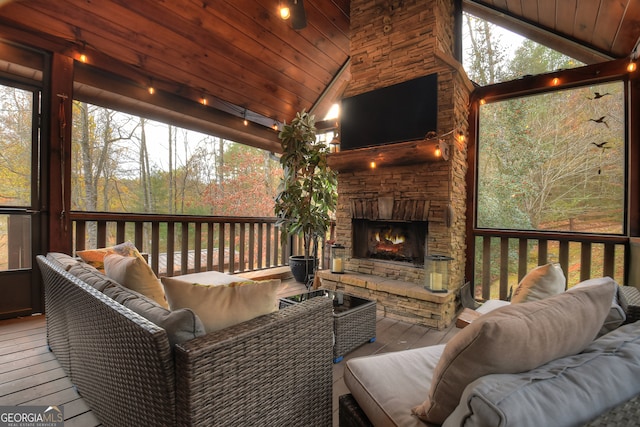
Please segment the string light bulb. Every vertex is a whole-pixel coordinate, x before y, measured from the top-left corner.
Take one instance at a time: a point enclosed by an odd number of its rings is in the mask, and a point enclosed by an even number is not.
[[[286,20],[290,18],[291,16],[291,11],[287,1],[285,0],[286,1],[281,1],[279,7],[279,14],[281,19]]]
[[[558,86],[560,83],[560,79],[558,77],[554,77],[551,82],[552,85],[554,86]]]
[[[635,61],[632,59],[631,58],[626,68],[629,73],[633,72],[637,69],[637,65]]]
[[[86,52],[86,42],[83,41],[82,43],[82,47],[80,51],[79,58],[78,56],[79,61],[83,63],[87,63],[88,59],[88,58],[85,52]]]

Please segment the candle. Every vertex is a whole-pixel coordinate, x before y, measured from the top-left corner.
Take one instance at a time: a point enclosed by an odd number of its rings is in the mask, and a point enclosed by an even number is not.
[[[333,259],[332,270],[334,272],[343,272],[342,259],[337,258],[339,259]]]
[[[432,272],[430,274],[430,281],[431,289],[434,290],[442,290],[442,273]]]

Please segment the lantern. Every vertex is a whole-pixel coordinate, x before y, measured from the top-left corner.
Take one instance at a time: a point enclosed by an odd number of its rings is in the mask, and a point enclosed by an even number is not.
[[[444,255],[430,255],[425,257],[425,288],[433,292],[447,292],[449,283],[449,275],[452,258]]]
[[[335,244],[331,246],[331,273],[336,273],[340,274],[344,273],[344,269],[346,260],[346,251],[345,247],[339,244]]]

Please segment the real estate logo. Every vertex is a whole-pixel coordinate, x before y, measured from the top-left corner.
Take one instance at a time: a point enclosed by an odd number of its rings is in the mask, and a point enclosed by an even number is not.
[[[64,413],[62,404],[57,406],[0,406],[0,427],[64,427]]]

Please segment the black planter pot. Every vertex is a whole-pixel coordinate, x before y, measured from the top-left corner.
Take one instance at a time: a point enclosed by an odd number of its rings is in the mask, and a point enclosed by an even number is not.
[[[289,256],[289,263],[291,271],[296,281],[302,283],[307,283],[310,275],[312,275],[315,269],[317,258],[306,258],[302,255],[298,255],[294,256]]]

